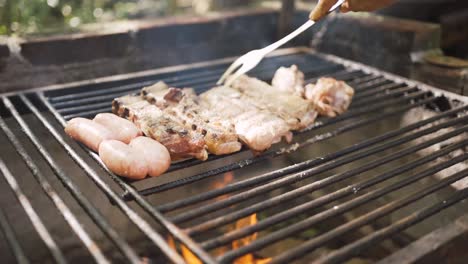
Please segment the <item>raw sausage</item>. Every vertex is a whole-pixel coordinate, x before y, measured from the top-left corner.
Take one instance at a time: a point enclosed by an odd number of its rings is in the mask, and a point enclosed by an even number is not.
[[[120,141],[114,140],[107,140],[103,142],[99,148],[99,155],[101,159],[108,169],[120,176],[121,176],[133,179],[141,179],[145,178],[148,174],[148,168],[147,161],[144,154],[140,152],[126,144]]]
[[[112,133],[114,139],[121,141],[127,144],[129,144],[131,140],[142,135],[141,131],[130,121],[109,113],[97,114],[93,121],[102,125],[109,129]]]
[[[169,167],[171,163],[171,160],[169,152],[163,145],[156,141],[150,138],[146,137],[137,137],[131,141],[130,145],[134,150],[136,152],[143,154],[147,163],[149,176],[154,177],[158,176],[164,173]]]
[[[102,141],[113,138],[111,131],[105,127],[100,124],[94,122],[90,120],[83,118],[74,118],[68,122],[65,128],[65,132],[72,138],[82,143],[91,149],[97,152]]]

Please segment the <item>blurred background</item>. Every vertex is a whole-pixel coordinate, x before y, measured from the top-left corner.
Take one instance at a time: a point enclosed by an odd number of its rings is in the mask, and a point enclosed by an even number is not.
[[[102,23],[140,19],[151,19],[172,16],[192,15],[196,14],[202,15],[217,11],[230,10],[241,7],[246,8],[256,8],[261,7],[278,8],[282,1],[246,0],[0,0],[0,35],[15,35],[19,36],[32,35],[42,35],[93,30],[97,30]],[[302,1],[306,4],[314,1]]]
[[[59,0],[0,0],[0,91],[28,88],[111,75],[240,55],[250,50],[266,46],[305,22],[318,0]],[[468,0],[398,0],[393,6],[377,11],[377,15],[362,13],[350,13],[326,19],[291,42],[289,46],[308,46],[323,52],[362,62],[394,73],[419,79],[440,87],[447,87],[459,93],[468,93],[468,76],[465,69],[468,62],[448,59],[445,55],[468,60]],[[432,68],[421,78],[414,76],[415,69],[421,61],[421,54],[432,54],[430,67],[423,63],[424,69],[437,65],[445,69]],[[435,75],[445,82],[428,81]]]
[[[265,8],[278,10],[281,6],[281,0],[0,0],[0,35],[17,36],[21,37],[30,36],[42,36],[63,33],[86,32],[97,32],[106,27],[120,25],[132,20],[153,19],[176,16],[205,16],[215,12],[252,9]],[[468,1],[464,0],[400,0],[390,7],[378,13],[404,18],[420,20],[429,22],[440,23],[443,16],[461,11],[466,12]],[[298,0],[294,2],[297,9],[311,10],[318,0]]]

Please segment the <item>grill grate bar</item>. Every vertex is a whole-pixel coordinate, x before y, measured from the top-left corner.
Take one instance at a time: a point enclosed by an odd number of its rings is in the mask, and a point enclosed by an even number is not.
[[[182,222],[189,220],[193,217],[210,212],[216,208],[218,209],[230,205],[236,201],[241,201],[246,199],[250,196],[246,193],[242,193],[242,195],[232,196],[225,200],[210,204],[209,206],[204,206],[191,211],[185,212],[172,218],[171,219],[177,223]],[[365,152],[361,152],[354,155],[350,157],[342,159],[337,159],[324,166],[317,169],[317,174],[327,170],[335,168],[342,165],[382,151],[400,144],[401,141],[406,140],[408,141],[417,138],[417,136],[407,137],[402,140],[396,140],[384,145],[378,146]],[[269,188],[274,188],[282,186],[295,182],[299,180],[304,179],[304,171],[302,173],[275,181],[274,181],[251,190],[248,193],[251,195],[257,195],[265,191],[269,191]],[[434,131],[432,127],[432,129],[426,131]],[[258,193],[256,193],[261,190],[264,190]],[[420,131],[418,134],[422,134]],[[240,199],[242,200],[235,200]]]
[[[158,210],[162,212],[168,212],[185,207],[223,195],[256,185],[268,181],[272,180],[284,174],[291,173],[307,168],[311,166],[316,166],[341,157],[347,154],[363,149],[381,142],[403,134],[443,118],[468,110],[468,106],[463,106],[441,113],[428,119],[422,120],[410,125],[384,134],[362,142],[334,153],[318,158],[290,166],[283,169],[252,178],[239,182],[234,183],[229,185],[224,188],[210,191],[186,199],[180,200],[157,207]]]
[[[83,171],[122,213],[173,263],[183,263],[181,248],[173,247],[161,234],[167,234],[204,263],[228,263],[239,257],[280,242],[317,224],[365,205],[373,206],[375,201],[420,180],[468,159],[466,151],[454,159],[438,159],[459,154],[461,148],[468,145],[468,140],[452,141],[468,131],[468,105],[447,111],[414,123],[357,143],[320,157],[228,184],[224,177],[223,187],[170,201],[164,204],[152,204],[144,196],[185,187],[194,187],[198,181],[219,176],[224,172],[233,171],[254,164],[294,152],[299,149],[357,130],[391,117],[397,117],[411,109],[425,105],[433,109],[448,109],[450,105],[445,96],[457,104],[465,100],[430,87],[366,67],[336,60],[320,54],[304,56],[297,53],[267,59],[265,64],[257,68],[252,76],[268,81],[278,66],[297,64],[305,73],[307,82],[313,82],[325,75],[344,80],[356,90],[350,110],[335,118],[321,118],[305,131],[295,132],[295,144],[275,147],[259,156],[252,156],[245,147],[238,153],[243,153],[242,160],[232,163],[230,156],[210,156],[208,161],[218,160],[224,165],[213,162],[196,169],[202,170],[193,176],[191,167],[202,163],[192,159],[173,164],[168,172],[180,170],[177,174],[189,174],[183,179],[152,180],[141,190],[135,189],[132,181],[119,177],[108,170],[97,155],[79,143],[66,141],[66,136],[56,122],[64,126],[67,119],[75,117],[91,117],[97,113],[108,112],[111,108],[107,101],[162,80],[174,87],[192,87],[199,93],[210,88],[226,64],[225,60],[188,67],[184,66],[87,82],[66,85],[69,89],[57,89],[19,95],[19,105],[15,98],[2,97],[4,105],[39,152],[63,184],[71,179],[61,169],[59,164],[40,141],[39,135],[22,118],[23,108],[34,115]],[[427,190],[415,184],[416,192],[394,198],[380,207],[367,208],[356,221],[339,223],[338,228],[314,235],[311,240],[274,257],[273,263],[286,259],[293,260],[362,225],[372,224],[375,220],[428,196]],[[384,239],[401,229],[400,221],[388,227],[398,228],[377,236],[372,233],[318,261],[335,263]],[[271,208],[273,214],[253,224],[222,235],[212,231],[258,212],[269,213]],[[279,231],[268,232],[239,248],[226,251],[220,256],[209,252],[276,225],[281,225]],[[94,205],[84,206],[69,187],[64,186],[103,233],[115,230],[105,230],[106,220]],[[105,234],[122,255],[130,259],[124,250],[128,250],[139,262],[139,257],[119,234]],[[412,156],[411,162],[404,157],[442,142],[451,144],[421,158]],[[458,177],[465,177],[468,169],[444,181],[444,187],[439,183],[430,187],[433,193],[449,185]],[[321,190],[328,186],[336,187],[324,195],[302,201],[297,198]],[[96,164],[90,164],[76,147],[80,147],[97,162],[101,168],[95,168]],[[407,143],[438,131],[442,133],[423,141]],[[336,169],[343,169],[349,162],[352,168],[325,175],[321,173]],[[281,190],[281,193],[270,199],[255,199],[260,197]],[[425,208],[420,212],[437,213],[433,206]],[[383,166],[397,161],[404,164],[388,168]],[[295,202],[281,211],[275,211],[281,205],[288,205],[291,200]],[[286,225],[286,220],[298,215],[302,217]],[[425,220],[421,217],[408,220],[403,226],[411,222]],[[19,135],[11,135],[10,142],[16,146],[11,139],[19,140]],[[30,167],[37,181],[45,189],[42,182]],[[383,171],[371,174],[376,167],[382,167]],[[364,165],[355,166],[354,161],[362,161]],[[387,230],[387,225],[379,225],[380,230]],[[97,217],[92,215],[91,210],[96,210]],[[66,209],[58,209],[62,216]],[[74,231],[71,221],[65,219]],[[105,223],[97,224],[100,217]],[[292,185],[285,190],[278,188]],[[129,205],[124,201],[136,201]],[[344,181],[343,186],[334,184]],[[48,110],[41,113],[43,106]],[[155,226],[162,227],[162,233]],[[366,178],[358,178],[362,173]],[[322,176],[314,180],[314,175]]]
[[[0,209],[0,230],[4,235],[15,257],[18,264],[26,264],[30,263],[23,251],[16,236],[12,227],[2,209]]]
[[[387,84],[379,86],[379,87],[372,90],[360,92],[360,93],[355,96],[359,99],[357,100],[361,100],[368,97],[376,95],[383,92],[391,91],[394,89],[407,87],[409,87],[404,84],[393,83]],[[353,98],[353,102],[355,101]]]
[[[67,263],[62,252],[43,223],[41,219],[32,206],[30,202],[23,192],[21,188],[15,178],[10,171],[2,159],[0,159],[0,171],[22,206],[24,210],[28,216],[34,228],[46,245],[50,253],[57,263]]]
[[[80,117],[87,118],[92,118],[96,115],[100,113],[107,113],[111,112],[111,106],[109,103],[109,105],[103,108],[82,112],[73,114],[65,115],[63,116],[66,121],[70,120],[74,118]]]
[[[99,212],[81,192],[72,181],[58,165],[50,154],[40,142],[20,115],[8,98],[3,98],[3,103],[20,125],[23,131],[28,137],[53,170],[56,175],[66,188],[100,228],[104,233],[117,247],[131,263],[139,263],[140,261],[138,256],[122,238],[117,233],[109,224]],[[92,254],[97,254],[97,260],[102,259],[101,253],[99,247],[88,236],[74,216],[52,189],[50,185],[26,152],[21,144],[7,127],[3,129],[8,129],[6,133],[18,152],[24,159],[38,181],[49,196],[53,193],[55,197],[49,197],[55,201],[57,207],[61,212],[75,232],[82,240]]]
[[[26,97],[22,96],[23,100],[33,112],[43,123],[66,150],[92,178],[98,185],[124,212],[127,216],[134,220],[134,222],[146,235],[150,237],[155,244],[175,263],[185,263],[182,259],[164,240],[157,232],[148,225],[142,218],[129,208],[127,204],[122,200],[118,196],[115,192],[110,189],[108,185],[103,182],[95,171],[91,169],[87,163],[69,146],[59,134],[36,108],[29,101]],[[199,258],[206,263],[214,263],[210,256],[205,252],[183,232],[170,222],[166,220],[164,216],[158,212],[147,202],[129,185],[119,177],[109,171],[102,163],[96,154],[89,150],[85,149],[111,177],[122,189],[130,193],[135,199],[138,204],[156,220],[170,233],[177,239],[181,241]],[[64,126],[65,122],[61,116],[53,108],[47,101],[43,94],[38,94],[40,100],[49,110],[54,116],[58,122]]]
[[[4,120],[0,116],[0,126],[8,138],[15,148],[16,152],[20,155],[37,181],[40,185],[44,192],[54,204],[55,206],[60,212],[71,228],[80,239],[97,262],[102,263],[109,263],[97,245],[79,223],[79,222],[68,207],[52,187],[33,160],[27,153],[27,152],[23,146],[8,127]],[[2,98],[3,102],[8,109],[12,109],[12,104],[8,99]],[[18,111],[14,110],[10,112],[14,115],[15,119],[20,118]]]
[[[358,97],[356,101],[353,102],[353,107],[358,108],[360,108],[366,105],[370,105],[370,100],[372,100],[372,103],[376,103],[381,102],[393,97],[407,96],[415,93],[419,90],[418,89],[413,87],[405,87],[397,89],[396,89],[383,94],[377,95],[372,98],[372,99],[365,97],[367,98],[362,98]]]
[[[76,116],[77,114],[82,116],[89,115],[88,113],[92,113],[100,110],[109,111],[111,108],[111,104],[109,100],[104,101],[106,102],[101,102],[93,104],[87,104],[85,105],[81,104],[78,106],[74,106],[61,109],[57,109],[57,111],[62,115],[67,116]],[[125,93],[126,96],[129,93]],[[120,96],[122,95],[117,95]]]
[[[86,96],[79,96],[73,97],[66,101],[53,103],[54,107],[59,110],[61,110],[67,107],[79,106],[83,104],[97,103],[108,102],[116,97],[124,95],[138,90],[145,86],[147,86],[155,83],[155,81],[150,82],[144,82],[144,85],[140,83],[130,85],[134,89],[121,92],[113,93],[111,92],[115,89],[119,89],[121,87],[106,89],[107,93],[103,95],[99,95],[91,96],[92,92],[86,92]],[[197,75],[192,79],[184,80],[187,78],[178,78],[160,79],[171,86],[179,87],[196,86],[208,87],[214,85],[222,72],[220,70],[220,74],[214,74],[211,71],[210,76]],[[304,66],[304,72],[313,72],[315,76],[323,72],[336,71],[337,65],[329,64],[324,66],[322,65]],[[258,76],[271,76],[273,66],[266,68],[255,69],[251,74]]]
[[[283,260],[297,258],[299,252],[307,254],[307,252],[314,250],[327,241],[352,230],[368,224],[379,218],[389,214],[420,199],[445,187],[459,179],[466,177],[467,171],[463,171],[443,180],[432,186],[416,192],[401,199],[392,202],[349,222],[333,230],[333,231],[317,237],[311,240],[306,242],[297,248],[284,253],[273,260],[272,263],[284,263]],[[426,177],[437,172],[437,167],[442,168],[450,164],[455,165],[454,161],[462,161],[468,159],[468,154],[464,154],[451,161],[445,163],[434,167],[418,175],[418,178]]]
[[[190,159],[190,160],[179,162],[174,165],[173,164],[168,172],[173,171],[198,164],[203,163],[203,161],[201,161],[194,159]],[[211,155],[208,161],[214,160],[216,159],[223,158],[223,156],[219,156]],[[296,132],[294,133],[298,134],[310,131],[309,130],[305,130],[301,132]],[[359,94],[354,97],[355,100],[360,98],[360,96]],[[355,108],[354,105],[351,107]],[[247,150],[249,149],[244,149],[244,151]]]
[[[432,98],[425,99],[407,106],[402,107],[391,112],[380,114],[374,117],[359,120],[351,124],[346,124],[331,132],[315,136],[295,145],[283,148],[279,150],[271,152],[268,152],[262,155],[231,164],[212,170],[179,180],[153,187],[140,191],[144,195],[148,195],[164,191],[196,182],[209,177],[221,174],[222,173],[235,170],[257,163],[261,161],[288,153],[296,151],[296,150],[315,143],[326,140],[352,130],[372,123],[400,113],[415,107],[427,104],[434,102],[437,98],[431,97]],[[127,194],[125,199],[131,199]],[[325,126],[322,122],[320,126]],[[315,128],[311,128],[312,131]]]
[[[203,243],[202,246],[208,250],[212,249],[233,241],[237,239],[264,229],[269,226],[274,225],[289,218],[332,202],[370,187],[394,177],[412,168],[412,164],[407,166],[405,171],[397,170],[392,171],[363,182],[351,185],[347,187],[321,197],[317,199],[300,205],[277,214],[267,219],[256,224],[243,229],[236,230],[225,235],[219,238],[212,239]],[[300,188],[302,194],[307,194],[341,180],[348,179],[361,173],[369,170],[375,167],[373,163],[369,163],[359,168],[323,179]],[[402,157],[423,149],[435,144],[446,140],[462,133],[468,131],[468,125],[464,128],[448,133],[419,145],[411,147],[394,154],[388,155],[386,159],[389,163],[393,157],[399,155]],[[427,162],[427,160],[423,160],[422,163]],[[281,199],[281,197],[275,198],[272,199]]]
[[[130,91],[96,97],[86,98],[81,99],[73,98],[73,100],[59,103],[53,105],[57,110],[67,120],[77,117],[89,117],[104,112],[108,112],[111,108],[110,101],[117,97],[127,95]],[[166,82],[170,85],[176,87],[191,87],[195,88],[198,87],[201,89],[196,89],[198,92],[207,90],[207,89],[216,85],[214,83],[219,76],[214,76],[209,81],[203,80],[199,80],[187,82],[182,82],[176,83]],[[317,68],[305,69],[314,72],[314,75],[318,75],[322,72],[327,72],[336,70],[336,66],[325,68],[321,67]],[[144,86],[138,86],[138,89],[132,90],[136,92]],[[154,84],[154,82],[147,84],[148,85]],[[266,76],[268,74],[262,74]]]
[[[207,161],[200,161],[196,159],[191,159],[184,161],[179,162],[173,165],[171,165],[170,169],[167,171],[170,172],[186,168],[192,166],[196,165],[209,161],[211,161],[223,158],[226,156],[222,156],[210,155]],[[309,130],[305,130],[301,132],[295,132],[295,134],[299,134],[307,132],[309,132]],[[240,151],[242,152],[245,151],[249,151],[249,149],[248,148],[244,148]],[[359,98],[359,96],[358,96],[354,98]]]
[[[172,218],[175,223],[187,221],[195,217],[215,211],[275,189],[287,184],[291,184],[338,167],[403,144],[420,137],[434,132],[440,129],[448,127],[462,121],[468,121],[468,115],[463,119],[452,120],[436,126],[417,132],[413,134],[356,154],[342,159],[335,160],[321,167],[315,167],[268,183],[250,190],[232,196],[224,200],[207,205],[199,207],[195,210],[185,212]],[[468,126],[455,132],[433,139],[421,144],[402,150],[372,161],[360,167],[301,187],[293,191],[287,192],[263,202],[253,205],[205,222],[187,230],[188,233],[194,235],[207,230],[233,221],[292,199],[319,189],[342,180],[352,177],[381,165],[430,146],[467,130]]]
[[[217,76],[218,78],[229,65],[224,63],[218,65],[212,66],[202,70],[198,70],[194,72],[189,72],[185,71],[182,73],[176,75],[170,74],[166,77],[162,76],[155,77],[150,80],[137,82],[133,82],[130,84],[116,86],[103,89],[75,93],[62,95],[52,96],[49,101],[54,105],[56,103],[81,98],[87,98],[94,97],[105,94],[121,92],[129,92],[154,83],[160,80],[163,80],[169,82],[185,82],[196,79],[200,77],[204,78],[212,76]],[[265,69],[271,69],[272,71],[279,66],[277,65],[299,57],[296,55],[287,55],[283,57],[267,58],[266,61],[271,63],[262,64],[252,71],[254,72]],[[306,62],[300,62],[300,65],[310,68],[312,66]],[[324,63],[330,66],[332,65],[336,66],[336,64],[326,62]]]
[[[468,189],[464,189],[459,191],[444,201],[440,201],[436,204],[425,208],[424,209],[413,213],[407,217],[400,220],[395,223],[353,243],[346,246],[315,262],[316,263],[337,263],[344,260],[349,257],[357,254],[376,243],[390,237],[391,236],[396,233],[404,230],[432,216],[456,203],[468,198]],[[462,171],[448,177],[432,188],[435,189],[441,189],[451,184],[468,176],[468,168]]]
[[[125,190],[134,197],[136,202],[148,213],[155,219],[169,232],[176,238],[183,242],[191,251],[205,263],[215,263],[208,254],[204,251],[188,236],[176,226],[171,222],[167,220],[163,215],[154,208],[136,191],[119,177],[107,169],[100,159],[98,155],[90,151],[89,153],[101,166],[111,177],[115,181]]]
[[[424,171],[413,175],[402,180],[394,184],[375,190],[343,203],[338,207],[334,207],[301,221],[261,238],[244,247],[231,251],[218,259],[221,263],[225,263],[236,258],[260,249],[284,238],[308,228],[317,223],[325,220],[335,215],[339,214],[366,203],[391,192],[402,188],[454,165],[468,159],[468,152],[446,162],[435,165]],[[329,232],[310,240],[295,248],[285,253],[292,255],[300,250],[303,254],[309,252],[321,246],[332,239],[356,228],[361,227],[370,223],[374,220],[388,214],[424,197],[425,196],[439,189],[427,188],[413,196],[388,204],[359,219],[359,221],[351,221]],[[447,154],[461,147],[468,145],[468,142],[462,141],[418,160],[422,163],[422,159],[430,161]],[[396,170],[406,170],[413,164],[409,164],[404,167],[399,168]],[[283,261],[279,257],[273,260],[277,263]]]
[[[377,87],[387,85],[389,81],[379,76],[375,76],[374,78],[365,78],[367,77],[357,79],[348,83],[348,85],[352,86],[357,94],[364,92],[369,92],[367,91],[373,90]]]
[[[78,154],[64,139],[38,109],[32,104],[28,98],[23,95],[19,96],[28,108],[42,123],[66,151],[69,155],[86,173],[107,196],[110,200],[114,202],[129,219],[157,246],[158,246],[169,259],[175,263],[184,263],[184,261],[173,249],[168,246],[163,237],[150,226],[148,222],[141,217],[124,202],[119,197],[99,176],[97,172],[88,165]],[[41,95],[39,98],[46,103]]]
[[[54,105],[58,112],[63,115],[66,120],[69,120],[76,117],[91,117],[99,113],[105,112],[109,112],[111,108],[111,104],[109,102],[117,97],[126,95],[130,92],[123,92],[121,93],[108,95],[99,97],[79,99],[71,101],[63,102],[59,104]],[[206,90],[210,87],[215,86],[215,82],[219,76],[217,76],[208,81],[204,81],[197,80],[196,82],[192,81],[183,83],[167,83],[170,85],[176,87],[184,87],[188,86],[194,88],[198,92],[202,92]],[[322,70],[314,69],[308,69],[314,71],[314,75],[326,72],[332,72],[336,70],[336,67],[329,67],[327,68],[319,68]],[[138,89],[134,90],[136,92],[143,87],[139,87]],[[153,84],[153,82],[147,85]]]
[[[293,216],[306,212],[312,209],[337,200],[352,194],[354,194],[363,189],[368,188],[390,178],[399,174],[389,174],[389,176],[381,178],[377,177],[371,180],[351,185],[332,194],[325,195],[314,201],[311,201],[279,213],[267,219],[247,228],[233,231],[219,238],[212,239],[203,243],[202,246],[206,249],[212,249],[233,241],[237,239],[261,230],[269,226],[277,224]],[[313,192],[336,182],[348,179],[361,173],[377,167],[379,163],[372,162],[365,165],[361,168],[357,168],[348,172],[335,175],[312,183],[299,188],[294,192],[290,192],[289,199],[305,194]],[[468,131],[468,125],[462,129],[458,129],[454,131],[433,139],[417,146],[411,147],[397,153],[389,155],[384,159],[380,159],[382,163],[393,158],[398,155],[402,157],[423,149],[458,135],[464,132]],[[275,200],[280,200],[284,201],[283,197],[288,196],[288,194],[283,194],[268,201],[271,206],[279,203]],[[401,174],[401,170],[396,172]],[[263,209],[258,209],[258,211]]]
[[[369,113],[380,110],[386,107],[396,106],[405,103],[411,103],[412,100],[419,99],[423,97],[430,96],[430,93],[424,91],[420,91],[401,98],[393,99],[386,100],[385,102],[376,104],[369,102],[369,106],[367,106],[353,110],[339,116],[329,119],[324,120],[326,121],[319,121],[315,122],[312,126],[305,130],[307,132],[319,128],[333,124],[335,124],[341,121],[356,117]]]
[[[385,97],[399,91],[405,91],[409,92],[413,91],[417,91],[419,90],[415,87],[411,87],[403,85],[391,84],[393,85],[383,85],[366,92],[370,92],[370,94],[365,92],[355,95],[352,102],[354,104],[362,101],[371,100],[375,98]]]

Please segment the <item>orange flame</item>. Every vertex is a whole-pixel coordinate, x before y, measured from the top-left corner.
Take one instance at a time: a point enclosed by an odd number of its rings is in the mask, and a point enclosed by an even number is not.
[[[212,184],[212,188],[215,189],[219,189],[224,187],[230,183],[234,180],[234,175],[232,172],[228,172],[224,174],[223,179],[222,181],[217,181]],[[215,201],[218,201],[223,200],[229,197],[229,196],[230,195],[226,194],[215,198]]]
[[[254,254],[247,254],[237,259],[232,263],[237,264],[264,264],[270,262],[272,258],[264,258],[266,259],[260,258],[260,259],[255,257]],[[248,217],[238,220],[235,224],[235,230],[241,229],[258,223],[257,214],[253,214]],[[253,242],[257,239],[257,232],[248,236],[232,242],[232,248],[235,249],[246,246]]]
[[[247,254],[235,260],[232,264],[265,264],[271,261],[271,258],[257,258],[252,254]],[[255,224],[258,222],[257,218],[257,214],[253,214],[245,218],[238,220],[231,228],[227,228],[227,232],[244,228]],[[202,264],[202,261],[191,252],[188,248],[181,244],[180,245],[180,251],[187,264]],[[240,248],[248,245],[257,239],[257,233],[232,242],[231,248],[234,249]],[[234,180],[234,176],[232,172],[229,172],[224,174],[223,180],[220,182],[215,182],[211,187],[214,189],[218,189],[224,187],[230,183]],[[173,238],[169,236],[168,241],[169,246],[177,250],[175,242]],[[225,253],[229,248],[220,248],[216,251],[216,255],[221,255]],[[223,200],[229,197],[227,194],[222,196],[215,198],[216,201]]]

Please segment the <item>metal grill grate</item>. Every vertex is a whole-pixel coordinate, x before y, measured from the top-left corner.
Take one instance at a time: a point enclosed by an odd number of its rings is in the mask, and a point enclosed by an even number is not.
[[[247,254],[263,255],[261,251],[311,230],[316,226],[354,212],[354,219],[333,224],[293,246],[283,246],[281,252],[273,256],[272,263],[284,263],[303,258],[310,262],[310,253],[366,226],[378,226],[374,230],[344,242],[317,260],[322,263],[334,263],[347,260],[421,222],[468,197],[468,189],[446,191],[452,184],[468,176],[467,168],[453,173],[442,180],[428,181],[431,176],[467,160],[467,100],[426,86],[373,70],[367,67],[302,49],[284,50],[268,59],[251,74],[267,81],[279,66],[297,64],[310,82],[324,75],[347,81],[357,92],[351,109],[343,115],[332,119],[319,119],[311,128],[296,134],[297,144],[280,145],[255,158],[245,148],[238,154],[227,156],[211,156],[205,164],[193,159],[172,165],[166,176],[136,182],[129,182],[108,172],[97,156],[65,137],[62,127],[72,117],[91,117],[98,113],[110,111],[110,102],[113,98],[136,91],[161,79],[174,87],[194,87],[199,93],[211,87],[227,65],[228,60],[144,73],[36,90],[25,94],[2,95],[0,126],[9,143],[22,161],[14,161],[26,165],[37,183],[88,254],[97,262],[104,263],[117,259],[137,264],[149,252],[132,245],[130,239],[120,234],[112,220],[85,191],[88,187],[79,180],[85,178],[117,208],[132,228],[137,229],[148,242],[174,263],[184,263],[183,255],[166,241],[170,235],[205,263],[229,263]],[[22,182],[16,180],[12,160],[2,153],[0,163],[1,174],[49,252],[48,257],[60,263],[70,261],[56,234],[43,218],[48,218],[32,205],[35,198],[24,194]],[[349,136],[395,120],[407,111],[422,107],[435,109],[433,116],[365,138]],[[14,218],[8,217],[8,210],[0,213],[0,227],[16,260],[21,263],[29,262],[29,252],[22,249],[23,238],[18,236]],[[312,147],[331,142],[343,137],[347,145],[312,157],[307,156]],[[254,214],[259,214],[257,223],[234,230],[227,227]],[[235,241],[258,233],[258,238],[247,245],[218,252]],[[414,214],[403,213],[397,218],[382,224],[379,220],[414,204]],[[224,174],[234,172],[236,177],[233,182],[214,189],[209,184],[221,180]],[[79,167],[78,173],[71,177],[63,158]],[[444,147],[421,156],[415,153],[444,142]],[[93,230],[99,230],[112,245],[105,248]],[[417,186],[398,197],[387,197],[413,185]],[[59,151],[44,142],[44,137],[58,144]],[[403,248],[418,237],[412,237],[398,243]],[[275,161],[296,158],[276,168]],[[440,199],[423,200],[437,193]],[[83,224],[84,219],[92,221],[92,228]],[[389,198],[382,205],[375,202],[385,197]],[[58,180],[63,186],[53,184]],[[428,139],[417,141],[429,135]]]

